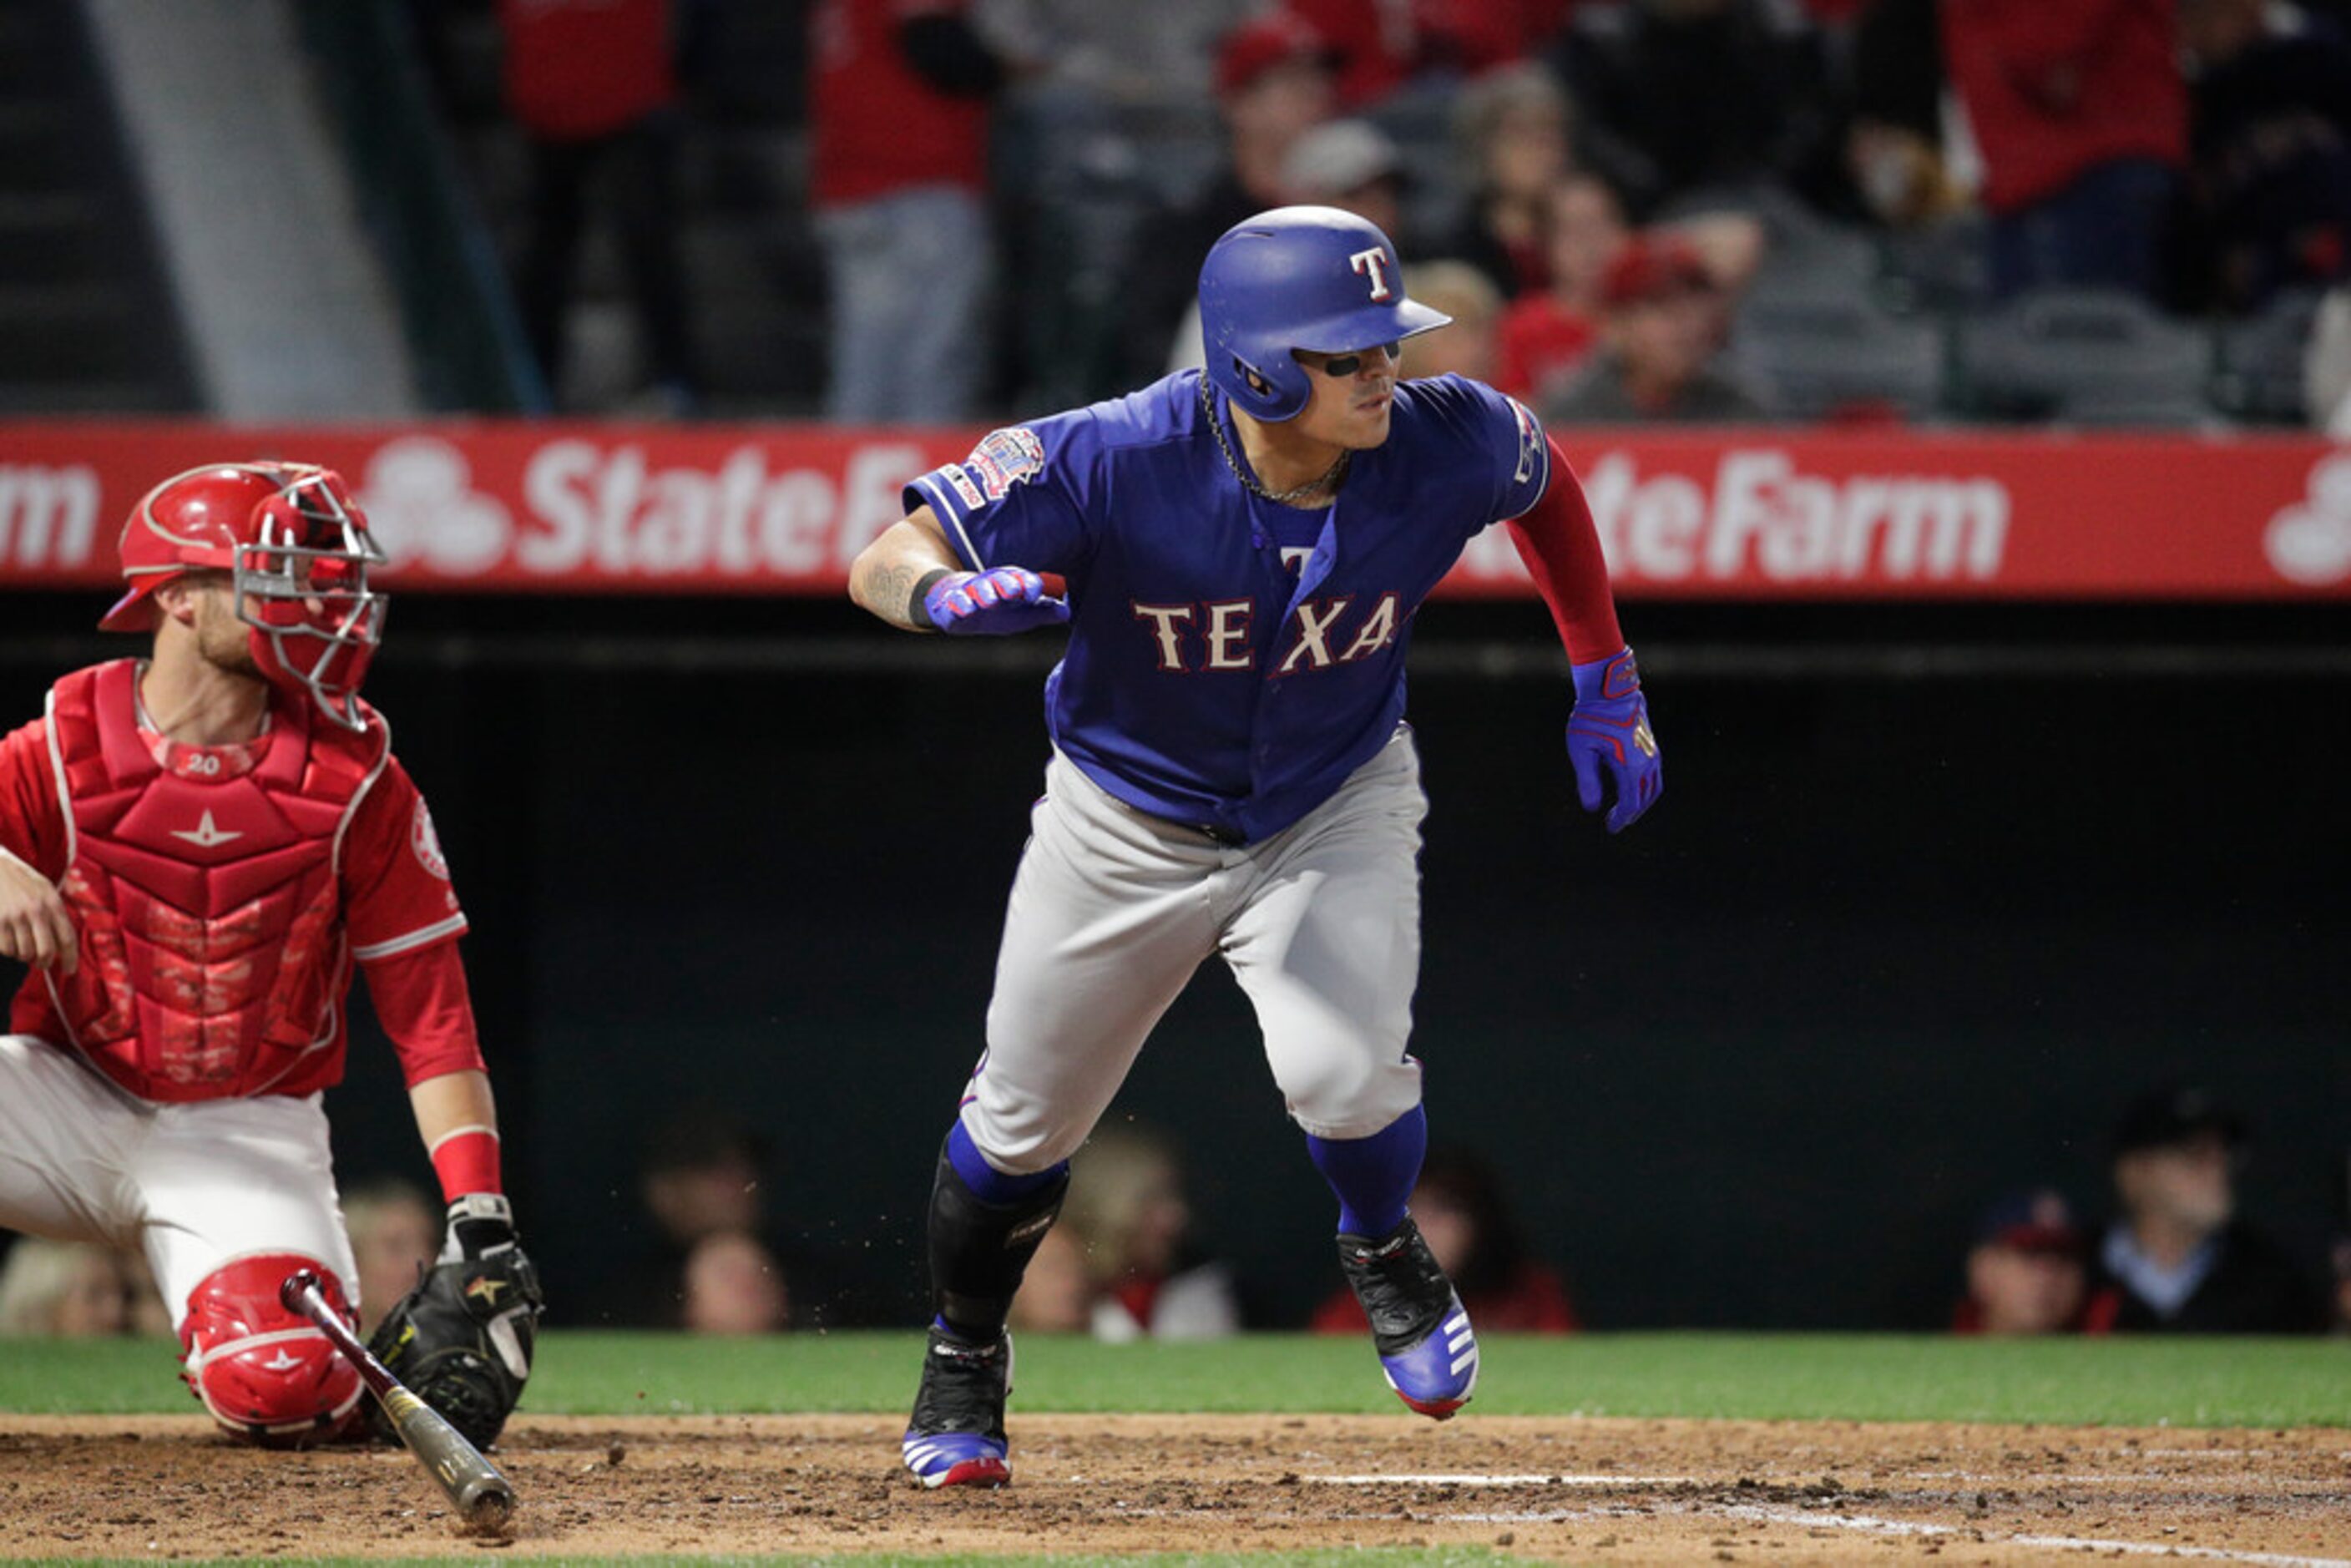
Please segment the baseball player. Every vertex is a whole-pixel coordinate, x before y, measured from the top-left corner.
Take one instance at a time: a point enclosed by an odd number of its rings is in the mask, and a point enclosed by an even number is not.
[[[355,1321],[357,1275],[339,1208],[321,1098],[344,1066],[346,992],[356,962],[402,1062],[415,1118],[450,1207],[443,1259],[378,1327],[378,1354],[479,1445],[493,1438],[528,1376],[541,1294],[502,1193],[499,1134],[455,941],[466,927],[422,795],[392,754],[387,725],[357,694],[381,635],[386,601],[368,581],[382,557],[339,476],[313,465],[267,463],[207,465],[164,481],[138,503],[120,537],[127,591],[99,623],[106,631],[152,632],[152,654],[78,670],[55,683],[44,717],[0,738],[0,953],[30,966],[0,1044],[0,1227],[144,1249],[181,1339],[185,1382],[225,1430],[270,1446],[305,1446],[345,1430],[360,1399],[360,1380],[314,1326],[279,1304],[279,1282],[299,1267],[318,1271],[329,1300]]]
[[[1583,803],[1619,831],[1655,802],[1661,773],[1633,657],[1619,632],[1599,545],[1578,484],[1526,409],[1458,376],[1399,383],[1398,343],[1449,319],[1405,298],[1395,247],[1374,225],[1334,208],[1289,206],[1248,218],[1215,243],[1199,275],[1207,370],[1171,375],[1129,396],[990,434],[965,461],[925,473],[906,488],[908,512],[854,562],[851,593],[871,613],[906,630],[985,635],[1069,622],[1067,654],[1045,684],[1052,756],[1008,908],[985,1041],[936,1169],[927,1226],[935,1315],[903,1460],[925,1485],[1002,1485],[1009,1477],[1003,1413],[1012,1373],[1006,1310],[1067,1188],[1068,1161],[1110,1102],[1152,1028],[1206,957],[1221,955],[1255,1008],[1275,1082],[1337,1199],[1340,1267],[1365,1307],[1386,1379],[1412,1410],[1443,1420],[1472,1396],[1479,1359],[1470,1322],[1405,1209],[1426,1143],[1419,1063],[1405,1051],[1418,957],[1417,855],[1425,802],[1405,706],[1405,658],[1415,611],[1478,531],[1507,519],[1570,649],[1575,699],[1566,735]]]

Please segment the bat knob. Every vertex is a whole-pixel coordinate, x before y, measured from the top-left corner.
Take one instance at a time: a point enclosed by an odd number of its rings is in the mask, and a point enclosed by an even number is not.
[[[458,1500],[460,1511],[467,1528],[475,1534],[502,1534],[507,1531],[514,1511],[513,1492],[499,1479],[483,1478],[468,1485]]]
[[[278,1292],[281,1303],[290,1311],[299,1311],[299,1301],[302,1294],[319,1288],[320,1281],[316,1272],[308,1269],[301,1269],[288,1275],[282,1282]]]

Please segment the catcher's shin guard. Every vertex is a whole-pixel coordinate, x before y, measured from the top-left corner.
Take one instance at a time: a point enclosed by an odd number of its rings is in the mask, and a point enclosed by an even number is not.
[[[1479,1371],[1479,1349],[1467,1311],[1409,1216],[1394,1231],[1380,1239],[1342,1234],[1337,1239],[1342,1269],[1367,1315],[1385,1377],[1401,1399],[1415,1411],[1438,1420],[1447,1419],[1471,1399]]]
[[[927,1247],[935,1313],[952,1333],[967,1342],[992,1342],[1001,1332],[1025,1271],[1059,1212],[1070,1183],[1066,1166],[1045,1174],[1046,1180],[1002,1202],[988,1202],[967,1183],[952,1154],[955,1139],[939,1159],[928,1213]]]
[[[266,1447],[301,1448],[340,1436],[361,1400],[362,1385],[357,1372],[314,1325],[283,1306],[278,1288],[287,1275],[304,1268],[319,1274],[327,1301],[350,1322],[353,1318],[341,1282],[325,1262],[298,1253],[269,1253],[238,1257],[210,1273],[191,1291],[181,1332],[184,1378],[224,1432]]]

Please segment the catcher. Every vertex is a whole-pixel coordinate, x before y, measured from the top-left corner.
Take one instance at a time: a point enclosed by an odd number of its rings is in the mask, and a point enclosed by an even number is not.
[[[0,738],[0,954],[29,965],[0,1045],[0,1227],[142,1249],[172,1316],[188,1385],[225,1431],[267,1446],[305,1447],[354,1428],[362,1384],[319,1332],[279,1304],[279,1282],[298,1267],[316,1270],[338,1310],[355,1319],[356,1270],[339,1210],[321,1093],[342,1076],[346,997],[355,962],[401,1060],[415,1119],[450,1207],[442,1258],[377,1329],[377,1355],[480,1447],[494,1440],[528,1377],[541,1294],[502,1193],[499,1134],[455,940],[466,928],[423,799],[392,753],[386,722],[357,695],[381,633],[386,601],[368,581],[383,559],[340,477],[316,465],[266,463],[207,465],[167,479],[138,503],[120,537],[127,591],[99,623],[105,631],[152,632],[152,654],[68,673],[51,688],[45,717]]]

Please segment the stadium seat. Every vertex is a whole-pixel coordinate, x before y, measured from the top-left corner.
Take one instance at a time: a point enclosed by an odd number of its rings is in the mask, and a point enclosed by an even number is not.
[[[1773,410],[1790,417],[1817,419],[1882,411],[1914,419],[1933,413],[1940,402],[1945,382],[1945,334],[1938,321],[1892,317],[1870,305],[1865,296],[1750,298],[1739,313],[1732,352],[1740,369],[1766,392]]]
[[[2050,289],[2022,296],[1991,313],[1961,321],[1957,339],[1958,405],[1967,413],[1988,420],[2051,420],[2067,423],[2175,425],[2210,423],[2217,417],[2206,396],[2211,349],[2203,331],[2166,317],[2135,296],[2106,290]]]
[[[2294,290],[2277,295],[2259,315],[2221,325],[2215,333],[2214,403],[2232,417],[2251,423],[2300,425],[2307,421],[2304,381],[2304,361],[2323,294],[2314,290]]]

